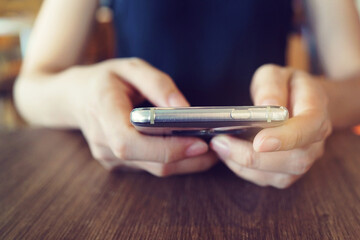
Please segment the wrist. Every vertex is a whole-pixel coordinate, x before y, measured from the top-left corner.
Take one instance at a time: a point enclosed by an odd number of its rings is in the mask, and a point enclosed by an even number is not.
[[[93,97],[89,90],[91,87],[91,82],[92,78],[89,75],[87,69],[79,69],[79,67],[72,67],[66,74],[66,83],[67,87],[64,95],[64,101],[63,105],[65,106],[64,111],[66,118],[66,123],[68,127],[75,128],[81,128],[84,119],[88,115],[91,103],[89,103],[93,101]]]

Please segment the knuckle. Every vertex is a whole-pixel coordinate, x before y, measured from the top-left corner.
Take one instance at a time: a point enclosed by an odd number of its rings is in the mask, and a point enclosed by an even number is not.
[[[274,64],[264,64],[266,65],[262,65],[256,72],[256,74],[261,75],[265,74],[264,75],[266,76],[271,75],[276,75],[274,76],[281,74],[282,67],[279,66]]]
[[[107,69],[102,69],[98,71],[92,76],[93,81],[92,84],[92,89],[96,91],[97,89],[101,90],[104,88],[108,87],[110,82],[113,80],[115,75],[114,74],[111,70]],[[98,90],[97,92],[99,92]]]
[[[266,187],[270,186],[269,183],[262,181],[250,181],[252,182],[258,186],[262,187]]]
[[[106,67],[105,68],[109,65],[118,64],[118,63],[123,61],[123,59],[117,59],[113,58],[111,59],[107,59],[103,61],[99,62],[93,65],[97,66],[96,67],[102,68]]]
[[[292,149],[296,147],[294,146],[300,146],[303,141],[303,134],[301,130],[302,129],[296,129],[293,134],[293,136],[292,134],[293,140],[287,141],[289,142],[287,147],[289,148],[287,149]]]
[[[168,164],[161,164],[160,168],[159,166],[158,169],[153,173],[158,177],[166,177],[171,175],[171,173],[170,168]]]
[[[128,149],[127,144],[123,141],[118,141],[114,146],[113,152],[116,157],[120,159],[124,160],[128,159]]]
[[[171,81],[171,78],[169,74],[162,72],[160,73],[162,80],[168,81]]]
[[[98,160],[102,160],[106,157],[105,154],[96,147],[90,147],[90,150],[92,155],[94,159]]]
[[[246,152],[244,156],[244,167],[251,168],[257,168],[259,164],[258,163],[257,158],[256,158],[254,153],[249,151],[250,152]]]
[[[157,149],[158,153],[158,159],[164,164],[165,164],[176,161],[182,158],[183,157],[175,147],[170,147],[173,146],[177,146],[178,144],[176,139],[169,137],[171,138],[166,138],[165,136],[164,140],[164,144],[163,147]]]
[[[162,156],[161,156],[163,164],[164,163],[168,163],[176,160],[177,158],[177,157],[174,151],[172,151],[168,148],[164,148],[162,152]]]
[[[153,152],[153,157],[151,158],[155,159],[153,160],[163,165],[171,161],[174,157],[173,157],[174,155],[172,151],[164,144],[165,145],[158,145],[161,146],[153,150],[148,146],[143,146],[143,149],[146,149],[147,153],[148,152],[152,150]]]
[[[101,70],[103,71],[98,71],[97,76],[96,74],[97,83],[100,84],[106,83],[107,82],[103,80],[105,79],[109,79],[113,77],[115,75],[109,70]]]
[[[276,179],[272,186],[279,189],[285,189],[289,187],[295,182],[295,178],[292,176],[285,175],[281,175],[277,177],[276,178]]]
[[[94,127],[91,127],[87,129],[82,131],[84,136],[88,142],[95,146],[103,146],[104,144],[104,137],[103,133]],[[88,114],[93,114],[91,109],[89,109],[90,113]]]
[[[244,169],[244,167],[240,165],[237,165],[231,168],[232,170],[238,177],[243,178],[243,174],[242,173]]]
[[[324,140],[326,138],[330,135],[332,131],[332,127],[331,123],[329,119],[325,119],[321,124],[320,129],[320,134],[318,135],[318,139],[316,140],[320,141]]]
[[[97,160],[101,160],[107,157],[107,156],[100,146],[96,143],[92,142],[89,142],[89,147],[92,157]]]
[[[312,84],[312,82],[309,78],[309,76],[306,72],[300,71],[294,71],[293,76],[294,81],[299,81],[303,83],[310,84]]]
[[[89,148],[94,159],[98,161],[105,169],[111,171],[121,164],[114,159],[114,158],[108,155],[106,151],[105,151],[100,147],[94,146],[94,145]]]
[[[289,159],[291,162],[292,163],[289,170],[292,173],[290,174],[298,175],[302,175],[306,173],[311,167],[314,161],[314,158],[313,158],[310,150],[305,151],[305,150],[296,149],[291,151],[290,159]]]
[[[311,168],[313,160],[310,156],[305,156],[302,158],[297,160],[293,170],[293,173],[297,175],[301,175],[304,174]]]
[[[151,77],[150,77],[152,81],[157,87],[162,88],[167,87],[171,82],[171,78],[167,74],[160,72],[154,72]]]
[[[166,84],[166,79],[164,75],[165,74],[159,73],[154,73],[151,78],[152,78],[153,82],[155,82],[157,85],[162,86],[165,82]]]
[[[137,57],[132,57],[127,59],[127,63],[128,63],[130,67],[138,67],[145,64],[145,61]]]
[[[287,68],[272,64],[265,64],[258,68],[255,73],[253,79],[251,83],[250,90],[253,96],[257,94],[261,89],[265,89],[261,86],[270,86],[268,81],[271,81],[271,85],[280,88],[284,86],[284,79],[288,79],[283,77],[289,75],[289,71],[292,71]],[[267,94],[269,94],[268,91]]]
[[[166,177],[171,175],[172,171],[171,170],[171,165],[169,164],[164,164],[162,167],[162,172],[161,170],[162,176],[162,177]]]
[[[262,84],[262,82],[267,80],[269,74],[273,74],[274,70],[275,72],[276,66],[272,64],[266,64],[261,66],[255,71],[255,73],[253,79],[250,86],[250,91],[254,94],[259,88]]]
[[[111,171],[115,170],[116,168],[120,166],[120,164],[116,165],[113,164],[109,161],[99,161],[100,163],[106,170]]]
[[[301,136],[297,131],[293,131],[293,134],[285,137],[283,143],[284,149],[289,150],[294,150],[295,147],[300,140],[301,142]]]

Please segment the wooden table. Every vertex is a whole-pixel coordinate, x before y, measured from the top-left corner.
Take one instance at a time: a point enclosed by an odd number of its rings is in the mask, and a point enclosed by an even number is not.
[[[360,233],[360,137],[347,132],[337,133],[328,140],[325,156],[317,162],[307,175],[289,189],[283,190],[258,187],[237,177],[221,164],[207,172],[198,174],[163,178],[154,177],[146,173],[126,172],[109,173],[93,160],[82,136],[77,132],[38,129],[0,133],[0,239],[359,239]]]

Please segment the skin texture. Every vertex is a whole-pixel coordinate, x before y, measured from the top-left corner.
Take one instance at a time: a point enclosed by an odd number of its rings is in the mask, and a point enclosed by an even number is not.
[[[254,76],[251,87],[251,92],[253,99],[255,105],[265,105],[269,104],[287,106],[292,117],[282,126],[274,128],[264,129],[257,134],[253,143],[240,139],[229,136],[218,136],[212,139],[211,143],[211,147],[231,170],[232,169],[238,176],[263,186],[271,185],[280,188],[288,187],[302,175],[308,171],[314,162],[323,152],[324,141],[331,132],[331,123],[328,116],[327,107],[327,97],[318,80],[313,79],[309,74],[273,65],[265,65],[258,69]]]
[[[144,170],[158,176],[165,176],[203,171],[211,167],[220,159],[239,176],[261,186],[288,187],[306,172],[323,152],[324,141],[331,132],[332,128],[349,127],[360,121],[360,101],[355,101],[360,87],[360,23],[352,0],[314,0],[306,2],[309,24],[314,32],[326,73],[322,79],[293,69],[272,65],[261,66],[254,75],[250,90],[255,105],[282,105],[288,107],[292,117],[284,126],[261,130],[252,142],[226,136],[218,136],[212,139],[210,146],[200,139],[193,137],[151,137],[140,134],[129,124],[129,115],[134,105],[146,99],[150,101],[156,106],[169,107],[190,106],[169,76],[139,58],[115,59],[88,66],[78,66],[82,51],[90,30],[97,4],[97,0],[46,0],[34,27],[20,76],[16,82],[14,92],[16,104],[23,117],[33,125],[61,128],[73,128],[80,129],[86,138],[93,155],[105,168],[110,169],[121,167]]]

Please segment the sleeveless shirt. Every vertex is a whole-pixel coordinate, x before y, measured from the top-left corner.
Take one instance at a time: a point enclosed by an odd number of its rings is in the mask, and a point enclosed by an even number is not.
[[[117,57],[138,57],[144,59],[157,68],[169,74],[186,97],[193,106],[251,105],[249,90],[250,83],[255,70],[263,64],[269,63],[284,65],[287,35],[291,25],[291,0],[114,0],[111,7],[113,8],[117,48]]]

